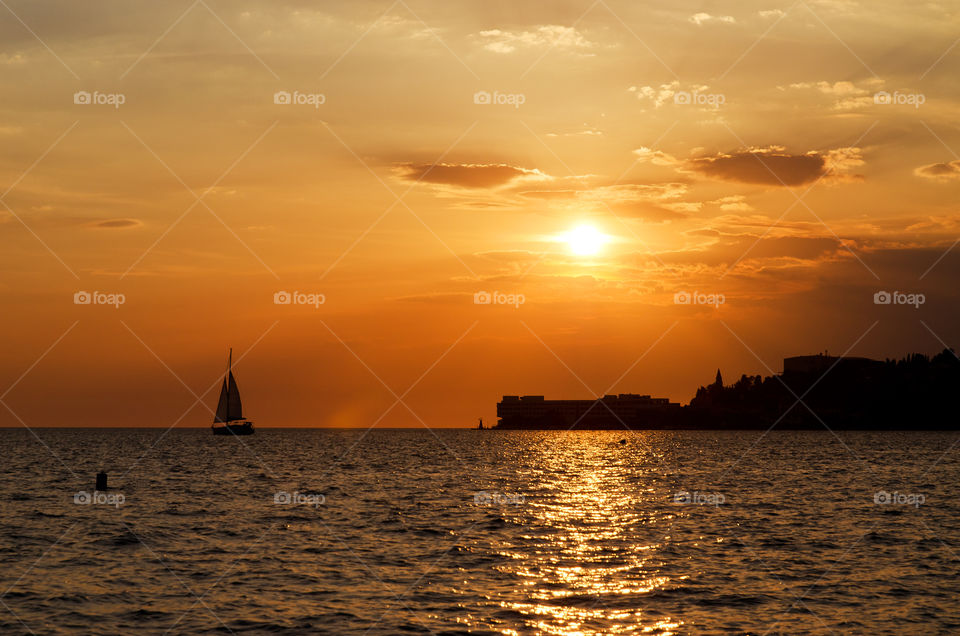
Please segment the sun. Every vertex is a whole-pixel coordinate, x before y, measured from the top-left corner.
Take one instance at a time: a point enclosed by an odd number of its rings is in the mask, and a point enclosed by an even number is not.
[[[598,254],[610,240],[609,236],[601,232],[594,227],[589,225],[580,225],[561,235],[561,240],[567,243],[572,252],[577,255],[584,256],[590,256]]]

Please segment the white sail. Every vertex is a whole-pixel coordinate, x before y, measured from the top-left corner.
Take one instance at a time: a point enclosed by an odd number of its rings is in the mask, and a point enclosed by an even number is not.
[[[223,423],[229,421],[228,396],[228,390],[226,378],[225,378],[223,383],[215,415],[214,422]]]
[[[241,398],[239,392],[235,379],[231,370],[229,377],[227,395],[227,421],[239,420],[243,419]]]

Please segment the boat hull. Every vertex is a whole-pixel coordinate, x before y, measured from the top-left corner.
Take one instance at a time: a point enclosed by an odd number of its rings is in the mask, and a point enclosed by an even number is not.
[[[252,435],[254,431],[252,422],[245,422],[237,424],[228,424],[219,427],[215,426],[211,428],[214,435]]]

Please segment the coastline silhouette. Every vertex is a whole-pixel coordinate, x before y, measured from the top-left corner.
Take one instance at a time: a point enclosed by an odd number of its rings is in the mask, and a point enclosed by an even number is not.
[[[862,430],[959,430],[955,392],[960,388],[960,360],[952,350],[946,349],[931,357],[917,352],[900,359],[877,360],[859,357],[831,356],[827,353],[785,358],[782,373],[768,377],[742,375],[734,384],[724,385],[720,368],[712,384],[699,387],[688,406],[648,395],[618,394],[583,400],[548,400],[538,395],[505,395],[497,405],[498,422],[492,429],[573,430],[661,429],[724,430],[777,428],[786,430],[831,429]]]

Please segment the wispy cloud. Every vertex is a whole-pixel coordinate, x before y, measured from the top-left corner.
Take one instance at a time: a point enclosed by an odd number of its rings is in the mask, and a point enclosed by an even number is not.
[[[914,174],[929,179],[940,181],[947,181],[960,179],[960,160],[955,160],[949,162],[928,164],[915,169]]]
[[[708,23],[722,23],[731,24],[736,23],[735,17],[729,16],[716,16],[703,12],[699,12],[689,17],[689,21],[699,26]]]
[[[586,52],[597,46],[575,28],[561,25],[543,25],[531,30],[512,31],[508,30],[494,29],[482,31],[477,36],[485,50],[501,54],[509,54],[523,48],[536,48],[551,47],[582,52]]]
[[[550,180],[549,176],[537,169],[530,169],[503,164],[466,164],[444,163],[431,164],[419,163],[405,163],[397,167],[401,178],[408,181],[456,186],[466,188],[494,188],[506,185],[521,179],[540,181]]]

